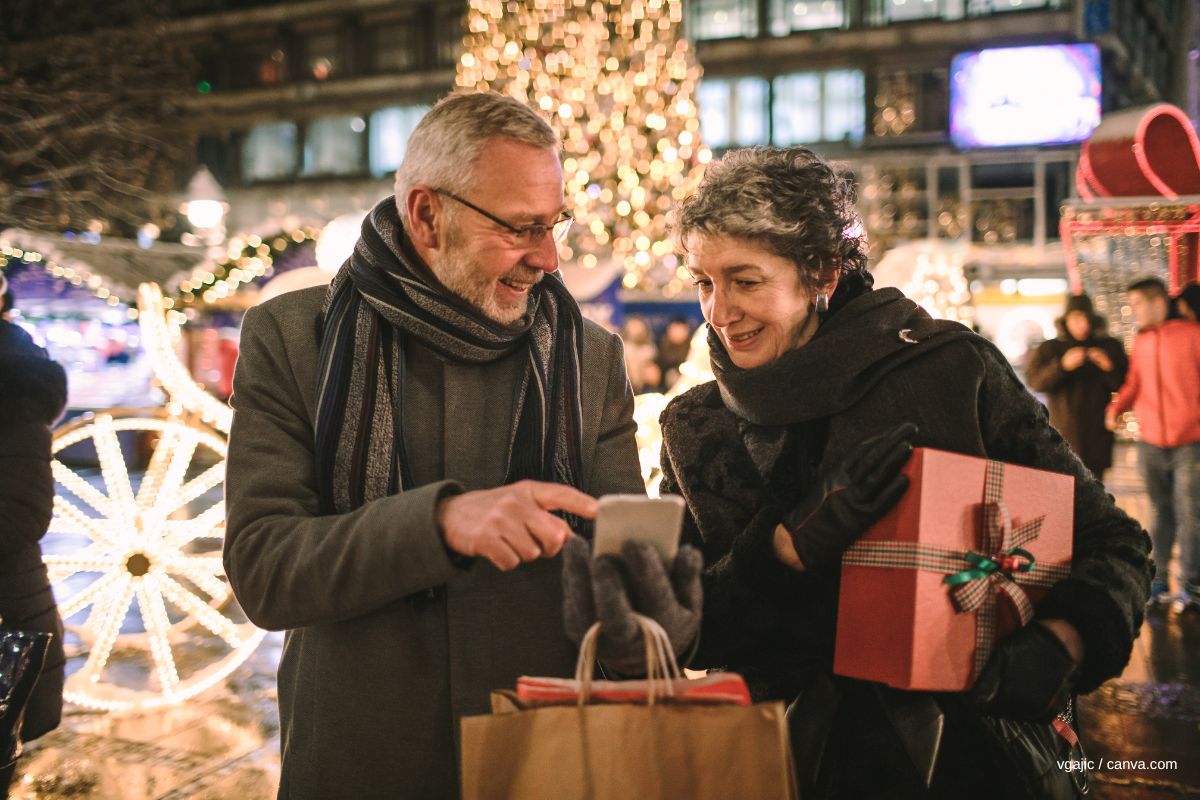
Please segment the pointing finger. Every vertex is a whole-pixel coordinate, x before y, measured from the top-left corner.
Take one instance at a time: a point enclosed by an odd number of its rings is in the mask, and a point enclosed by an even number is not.
[[[567,485],[544,482],[530,481],[529,486],[532,498],[542,510],[549,511],[561,510],[586,519],[593,519],[597,511],[597,500],[589,495]]]

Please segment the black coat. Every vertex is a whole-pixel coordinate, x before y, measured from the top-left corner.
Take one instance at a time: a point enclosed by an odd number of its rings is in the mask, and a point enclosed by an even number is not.
[[[1122,344],[1112,337],[1096,335],[1084,341],[1076,340],[1067,333],[1059,319],[1060,336],[1039,345],[1030,356],[1027,366],[1026,379],[1030,388],[1045,395],[1051,424],[1061,433],[1087,467],[1098,476],[1112,465],[1113,433],[1106,428],[1104,422],[1105,410],[1114,392],[1120,388],[1128,368],[1128,361]],[[1113,369],[1106,373],[1088,359],[1074,371],[1063,370],[1060,361],[1069,349],[1082,346],[1102,348],[1112,362]]]
[[[66,380],[64,371],[16,325],[0,320],[0,617],[5,627],[31,631],[47,631],[55,634],[41,675],[25,712],[22,738],[27,742],[57,727],[61,718],[64,665],[62,627],[39,546],[51,520],[55,489],[51,468],[51,426],[61,414],[66,404]]]
[[[686,499],[685,537],[703,548],[705,601],[700,647],[692,666],[735,670],[745,675],[756,698],[790,701],[831,678],[839,575],[791,571],[774,557],[772,546],[773,529],[809,488],[821,462],[837,460],[858,442],[907,421],[920,426],[915,444],[1072,474],[1076,478],[1074,559],[1071,576],[1051,589],[1037,607],[1038,617],[1067,619],[1078,629],[1087,647],[1077,686],[1084,693],[1123,671],[1140,625],[1152,570],[1148,538],[1140,526],[1118,509],[1048,421],[1044,408],[1026,391],[1002,355],[990,343],[961,327],[935,322],[894,289],[863,293],[828,319],[807,347],[829,356],[781,393],[798,407],[783,450],[760,446],[775,439],[729,410],[714,382],[701,385],[674,400],[662,414],[664,493],[679,493]],[[847,692],[823,760],[844,772],[829,796],[920,796],[920,791],[888,776],[897,748],[878,747],[879,714],[867,699],[873,685],[833,678]],[[989,795],[968,777],[975,767],[992,775],[984,784],[1000,796],[1038,796],[1026,787],[1003,786],[993,778],[1005,761],[974,715],[957,696],[939,696],[948,724],[938,770],[957,773],[941,784],[947,797],[968,789],[973,797]]]

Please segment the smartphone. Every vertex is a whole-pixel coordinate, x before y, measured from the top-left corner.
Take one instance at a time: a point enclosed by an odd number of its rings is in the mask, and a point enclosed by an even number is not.
[[[644,542],[653,546],[668,564],[673,563],[679,546],[685,503],[677,494],[654,498],[634,494],[622,495],[618,494],[599,497],[595,529],[593,555],[619,554],[623,543],[628,540]]]

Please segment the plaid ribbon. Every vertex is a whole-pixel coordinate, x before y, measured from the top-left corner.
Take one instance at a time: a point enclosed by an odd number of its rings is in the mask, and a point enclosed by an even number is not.
[[[945,574],[944,582],[950,587],[951,600],[959,614],[978,611],[973,675],[978,676],[989,658],[996,636],[996,599],[1003,594],[1012,602],[1024,626],[1033,617],[1033,606],[1021,585],[1050,587],[1070,574],[1069,566],[1042,565],[1023,547],[1038,538],[1044,516],[1014,527],[1007,505],[1003,501],[1003,463],[989,460],[986,465],[981,550],[989,555],[921,543],[901,542],[858,542],[846,551],[842,565],[914,569]]]

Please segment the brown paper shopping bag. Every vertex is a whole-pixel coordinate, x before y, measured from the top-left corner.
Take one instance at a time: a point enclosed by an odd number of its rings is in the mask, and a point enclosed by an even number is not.
[[[593,628],[583,642],[577,673],[580,689],[577,703],[546,705],[518,697],[514,692],[493,692],[493,714],[462,720],[463,800],[655,800],[659,798],[789,800],[798,796],[782,703],[747,705],[687,701],[674,695],[673,681],[682,679],[663,631],[651,620],[642,619],[651,670],[645,702],[591,702],[591,669],[598,627]]]

